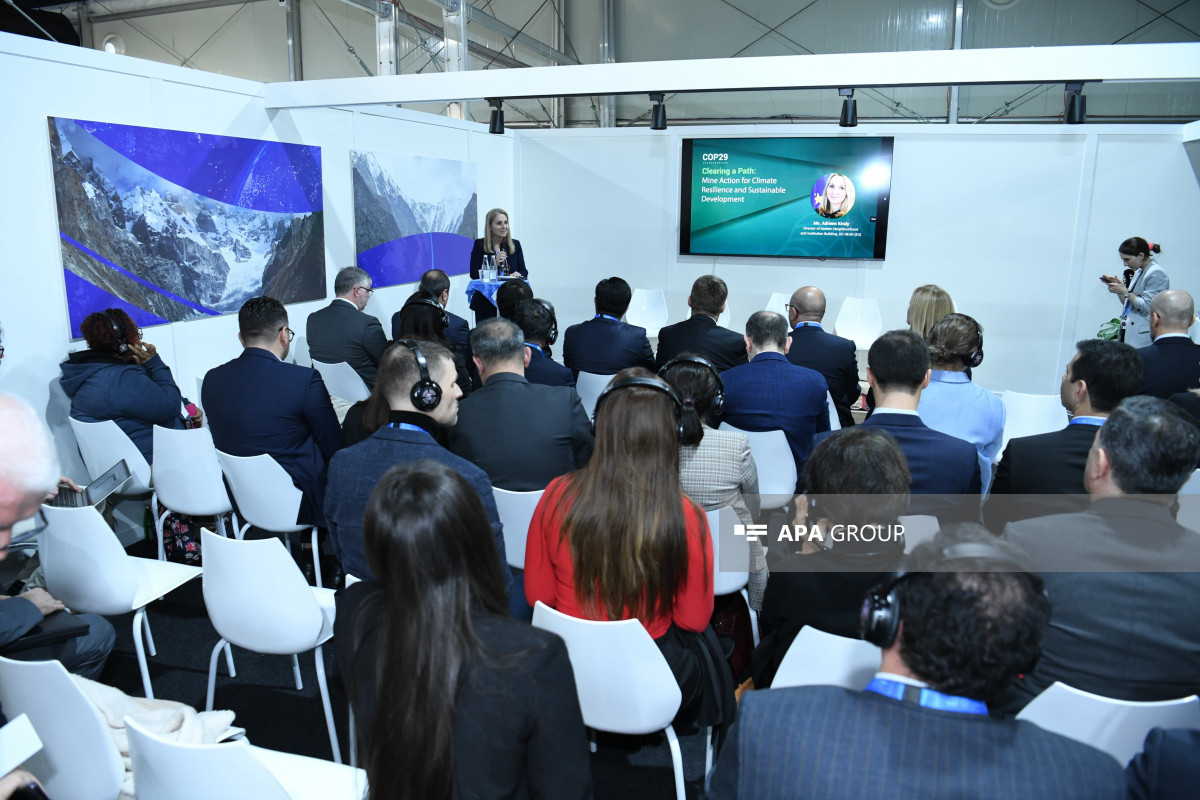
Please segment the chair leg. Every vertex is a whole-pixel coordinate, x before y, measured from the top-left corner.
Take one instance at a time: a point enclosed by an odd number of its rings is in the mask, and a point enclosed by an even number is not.
[[[705,737],[705,783],[707,784],[708,777],[712,770],[713,766],[713,758],[714,754],[713,741],[714,736],[713,732],[713,728],[710,726],[705,729],[706,736]]]
[[[321,562],[320,553],[318,547],[318,535],[317,528],[313,526],[311,535],[312,543],[312,549],[314,565],[314,578],[316,587],[322,587],[323,585],[321,570]]]
[[[758,612],[754,608],[750,606],[748,592],[744,587],[740,591],[748,609],[752,628],[752,636],[753,644],[756,648],[760,643],[760,635],[758,617]]]
[[[147,614],[145,612],[145,607],[141,608],[142,618],[142,622],[145,636],[146,648],[150,656],[153,657],[157,655],[155,646]]]
[[[334,762],[338,764],[343,763],[335,727],[326,679],[322,648],[319,644],[314,650],[317,678],[329,735]]]
[[[249,522],[246,522],[241,528],[237,529],[236,538],[239,540],[243,540],[246,532],[251,526]],[[235,529],[236,527],[236,521],[235,523]]]
[[[230,677],[236,677],[236,672],[233,659],[231,647],[227,642],[225,648],[225,653],[228,672]]]
[[[217,665],[219,655],[222,649],[228,647],[227,641],[222,638],[215,646],[211,654],[208,679],[205,711],[212,711],[214,702]]]
[[[216,529],[217,534],[225,538],[228,538],[223,514],[218,513],[216,516]]]
[[[664,730],[671,752],[675,781],[677,800],[686,800],[682,755],[677,737],[672,725],[668,725]]]
[[[348,716],[349,754],[349,763],[352,768],[357,768],[357,737],[355,716],[354,715],[353,706],[348,704]]]
[[[298,659],[298,655],[294,654],[290,657],[292,657],[295,687],[298,691],[303,689],[303,687]]]
[[[594,729],[588,728],[587,731],[589,742],[589,753],[596,753],[597,751],[596,733]]]
[[[142,634],[144,628],[148,633],[148,627],[144,626],[145,612],[144,607],[137,610],[134,616],[132,630],[137,658],[142,679],[145,697],[149,699],[154,699],[146,657],[146,650]]]
[[[167,509],[160,515],[154,514],[155,522],[155,527],[157,535],[157,552],[159,561],[165,561],[165,546],[163,532],[165,518],[169,512]]]

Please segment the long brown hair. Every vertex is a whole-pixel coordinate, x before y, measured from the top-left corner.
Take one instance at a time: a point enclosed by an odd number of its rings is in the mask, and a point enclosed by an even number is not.
[[[604,397],[596,407],[596,445],[588,465],[571,477],[563,499],[571,504],[564,520],[564,535],[568,540],[573,562],[577,601],[588,614],[598,616],[601,609],[609,619],[636,617],[643,620],[672,615],[676,596],[687,581],[688,547],[684,503],[690,504],[696,514],[704,514],[694,502],[683,496],[678,471],[678,422],[669,387],[643,368],[632,368],[615,375],[614,383],[630,377],[642,377],[660,383],[666,391],[644,386],[621,387]]]

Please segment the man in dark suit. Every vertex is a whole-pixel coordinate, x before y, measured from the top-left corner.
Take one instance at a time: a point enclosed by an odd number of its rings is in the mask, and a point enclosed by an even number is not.
[[[1137,393],[1142,367],[1139,351],[1127,344],[1096,339],[1081,340],[1061,379],[1060,400],[1072,419],[1063,430],[1010,440],[998,467],[984,511],[984,523],[998,535],[1007,523],[1027,518],[1084,510],[1089,502],[1083,480],[1084,467],[1098,428],[1121,401]]]
[[[282,304],[273,298],[259,297],[247,301],[239,312],[239,338],[245,350],[238,358],[210,370],[203,381],[202,401],[217,449],[235,456],[271,455],[304,493],[298,520],[300,524],[324,526],[323,509],[327,463],[340,446],[341,432],[321,376],[313,369],[285,363],[294,334],[288,326],[288,316]]]
[[[432,269],[425,272],[422,276],[418,288],[436,301],[443,309],[447,308],[451,286],[449,278],[442,270]],[[444,335],[448,343],[457,347],[459,352],[465,354],[469,361],[469,338],[470,326],[465,319],[446,310],[448,323],[444,331]]]
[[[862,692],[835,686],[805,686],[749,692],[742,696],[737,721],[714,770],[708,797],[720,800],[771,800],[802,797],[857,799],[938,800],[953,798],[1072,800],[1124,798],[1125,780],[1120,766],[1110,755],[1027,722],[993,719],[988,716],[989,702],[1035,660],[1051,609],[1039,577],[1023,570],[1019,557],[999,545],[977,524],[950,536],[948,530],[914,550],[902,571],[870,591],[864,609],[864,638],[883,649],[879,671]]]
[[[1144,365],[1142,381],[1137,393],[1166,399],[1174,394],[1200,387],[1200,346],[1192,342],[1187,332],[1195,321],[1194,303],[1189,294],[1180,290],[1167,290],[1156,295],[1150,305],[1150,330],[1153,341],[1151,345],[1138,349]]]
[[[644,328],[628,324],[622,320],[631,301],[632,290],[626,281],[618,277],[602,279],[596,286],[594,299],[595,315],[593,319],[569,327],[564,336],[563,361],[576,377],[580,371],[600,375],[613,375],[629,367],[640,366],[653,371],[656,362]]]
[[[663,328],[659,331],[656,370],[678,355],[687,351],[705,357],[721,372],[748,362],[743,338],[733,331],[717,326],[717,320],[725,308],[729,290],[724,281],[715,275],[707,275],[696,278],[687,301],[693,315],[687,320]]]
[[[512,591],[512,576],[506,561],[502,528],[489,479],[481,469],[444,448],[437,439],[457,423],[461,391],[456,382],[457,371],[451,353],[441,343],[422,341],[410,344],[398,343],[388,348],[380,365],[380,387],[390,406],[389,423],[359,443],[340,451],[331,461],[325,511],[335,553],[346,573],[365,580],[376,577],[367,564],[362,533],[367,504],[380,478],[395,464],[430,458],[456,470],[478,494],[491,524],[507,593]],[[423,369],[418,362],[418,350],[426,363]]]
[[[521,329],[509,320],[494,317],[479,324],[471,334],[472,351],[484,386],[460,403],[458,423],[448,431],[448,449],[487,472],[493,486],[510,491],[542,491],[552,479],[585,466],[595,443],[591,427],[576,391],[570,388],[530,384],[523,375],[532,351],[524,342]]]
[[[554,313],[546,301],[535,298],[521,301],[513,311],[511,319],[524,332],[524,344],[530,349],[531,355],[523,374],[529,383],[542,385],[574,387],[576,382],[571,370],[553,360],[550,349],[551,339],[557,338],[557,325]]]
[[[815,370],[824,376],[836,409],[841,427],[849,427],[855,424],[850,408],[860,398],[861,388],[859,384],[855,342],[824,331],[821,324],[826,311],[826,297],[818,287],[807,286],[796,290],[792,295],[788,308],[791,344],[786,357],[794,364]]]
[[[1005,527],[1004,538],[1027,551],[1042,574],[1054,608],[1039,664],[1014,685],[999,711],[1013,714],[1056,680],[1104,697],[1136,701],[1159,701],[1200,692],[1200,625],[1196,624],[1195,609],[1200,600],[1200,534],[1176,523],[1171,511],[1178,491],[1192,474],[1200,453],[1200,431],[1180,409],[1162,399],[1138,396],[1125,399],[1108,417],[1095,438],[1084,469],[1084,480],[1092,502],[1086,511],[1018,521]]]
[[[744,346],[750,356],[749,363],[724,371],[721,376],[724,386],[724,403],[721,419],[733,426],[746,431],[784,430],[799,474],[803,474],[804,463],[811,451],[815,433],[830,430],[825,379],[817,371],[791,364],[785,356],[790,344],[786,319],[776,312],[761,311],[753,314],[747,322]]]
[[[312,359],[325,363],[347,362],[370,388],[374,385],[376,368],[386,342],[386,336],[378,319],[363,312],[373,292],[371,276],[357,267],[346,267],[338,272],[334,284],[335,298],[329,306],[309,315],[306,328],[309,351]]]

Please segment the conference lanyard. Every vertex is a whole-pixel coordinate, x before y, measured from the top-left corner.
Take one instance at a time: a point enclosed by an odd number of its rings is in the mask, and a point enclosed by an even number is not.
[[[403,422],[393,422],[388,425],[389,428],[423,433],[433,438],[431,433],[425,429],[417,425]]]
[[[1081,416],[1072,418],[1069,422],[1068,425],[1083,424],[1100,427],[1105,423],[1105,418],[1090,416]]]
[[[525,346],[537,351],[540,355],[545,356],[545,354],[541,347],[538,345],[527,342],[524,342]]]
[[[865,687],[865,691],[874,692],[904,702],[912,702],[924,707],[959,713],[982,715],[988,714],[987,706],[984,702],[964,697],[944,694],[933,689],[917,687],[912,685],[876,677]]]
[[[617,318],[611,315],[601,313],[595,315],[594,319],[602,318],[616,322],[620,322],[619,318]]]
[[[820,323],[814,322],[802,322],[793,327],[794,329],[798,329],[802,327],[815,327],[819,329],[823,329]]]

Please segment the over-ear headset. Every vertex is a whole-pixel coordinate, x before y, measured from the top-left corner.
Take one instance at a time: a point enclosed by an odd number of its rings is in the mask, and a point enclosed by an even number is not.
[[[447,312],[440,304],[433,300],[422,297],[416,297],[409,300],[405,303],[400,312],[403,317],[405,309],[419,305],[425,305],[434,307],[438,310],[443,328],[447,327],[449,323],[449,317]]]
[[[558,337],[558,332],[556,314],[553,305],[547,300],[539,298],[534,298],[535,302],[539,303],[550,314],[550,328],[546,337],[546,344],[550,346],[554,345]]]
[[[437,408],[442,397],[442,389],[440,385],[431,379],[426,359],[416,342],[406,339],[400,339],[400,343],[406,346],[414,353],[419,371],[422,379],[413,385],[410,391],[410,399],[414,407],[423,412],[430,412]]]
[[[977,339],[977,346],[963,357],[963,361],[966,366],[973,369],[979,367],[984,359],[983,344],[983,336],[981,328],[975,323]]]
[[[717,390],[710,407],[710,414],[719,415],[723,409],[724,395],[723,382],[716,367],[707,359],[697,355],[684,354],[672,358],[657,371],[660,377],[673,366],[680,363],[692,363],[706,368],[713,376],[717,384]]]
[[[614,392],[623,389],[634,387],[644,387],[656,390],[665,394],[671,401],[675,410],[676,431],[677,437],[682,437],[683,429],[681,417],[682,411],[682,404],[673,389],[659,380],[653,378],[638,376],[633,376],[611,382],[601,393],[598,397],[594,409],[592,423],[592,431],[594,436],[596,429],[596,420],[605,399]]]
[[[118,353],[123,354],[129,351],[129,344],[122,329],[109,313],[106,309],[99,312],[110,324],[117,337],[119,343],[118,348]]]

